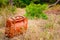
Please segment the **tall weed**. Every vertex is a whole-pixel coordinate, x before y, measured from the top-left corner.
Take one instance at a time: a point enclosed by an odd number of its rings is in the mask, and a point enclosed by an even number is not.
[[[0,9],[0,18],[1,16],[0,21],[2,20],[2,22],[0,22],[0,24],[2,24],[4,27],[5,25],[6,19],[9,17],[13,16],[15,13],[16,7],[15,7],[7,6],[9,7],[1,8]],[[0,26],[1,26],[1,25],[0,25]]]

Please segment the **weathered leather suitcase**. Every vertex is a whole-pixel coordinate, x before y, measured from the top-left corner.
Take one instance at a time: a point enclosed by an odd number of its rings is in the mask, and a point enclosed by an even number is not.
[[[6,36],[10,38],[11,38],[19,34],[23,34],[25,31],[26,33],[27,27],[28,22],[27,19],[21,16],[15,16],[17,17],[8,18],[6,22],[5,33]]]

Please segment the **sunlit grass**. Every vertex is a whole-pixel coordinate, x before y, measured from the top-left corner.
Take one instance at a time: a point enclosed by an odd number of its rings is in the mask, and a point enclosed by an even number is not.
[[[4,7],[0,8],[0,26],[3,25],[4,26],[7,18],[13,16],[14,16],[16,8],[17,7],[6,6],[8,7]]]

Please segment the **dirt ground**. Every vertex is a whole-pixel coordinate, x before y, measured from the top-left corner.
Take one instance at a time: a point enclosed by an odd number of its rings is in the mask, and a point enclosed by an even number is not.
[[[4,33],[5,29],[4,31],[5,28],[0,28],[0,40],[56,40],[60,40],[60,14],[56,15],[58,14],[52,14],[54,13],[50,14],[46,14],[48,15],[48,19],[46,20],[39,18],[41,19],[32,20],[28,19],[28,28],[26,32],[27,33],[22,34],[24,35],[15,36],[14,38],[8,39],[6,38],[4,39]],[[23,15],[24,12],[25,14],[25,10],[22,9],[22,11],[19,7],[17,10],[18,11],[17,14],[19,15]],[[59,12],[60,12],[60,11],[59,10]],[[58,12],[57,11],[57,13],[58,13]]]

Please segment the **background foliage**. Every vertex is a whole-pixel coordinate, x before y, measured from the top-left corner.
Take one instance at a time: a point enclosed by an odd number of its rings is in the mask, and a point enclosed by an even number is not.
[[[55,0],[13,0],[13,5],[15,5],[17,7],[26,7],[26,5],[29,5],[31,3],[39,4],[46,3],[55,3],[57,1]],[[9,0],[0,0],[0,6],[4,5],[2,6],[4,6],[9,4]]]
[[[0,0],[0,7],[3,6],[9,5],[8,4],[9,1],[7,0]]]
[[[26,5],[26,4],[22,2],[24,1],[18,0],[13,0],[13,5],[15,5],[17,7],[25,7]]]
[[[42,4],[33,4],[31,3],[30,5],[26,7],[26,14],[25,15],[26,17],[31,19],[40,18],[40,17],[44,19],[47,19],[47,17],[44,13],[43,10],[47,9],[47,5],[46,4],[40,5]]]

